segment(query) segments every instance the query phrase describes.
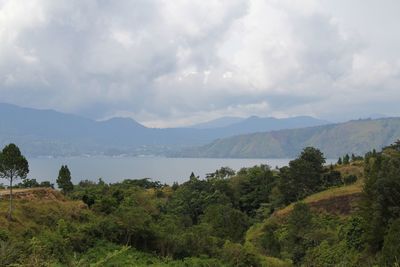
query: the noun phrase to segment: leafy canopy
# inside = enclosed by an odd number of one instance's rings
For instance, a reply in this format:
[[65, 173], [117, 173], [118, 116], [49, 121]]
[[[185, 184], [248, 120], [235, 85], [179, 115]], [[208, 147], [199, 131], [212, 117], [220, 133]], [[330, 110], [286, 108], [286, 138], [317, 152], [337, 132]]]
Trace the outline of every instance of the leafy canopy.
[[69, 170], [67, 165], [62, 165], [60, 170], [59, 173], [58, 177], [56, 181], [59, 188], [61, 188], [64, 194], [71, 192], [73, 189], [73, 185], [71, 181], [71, 174]]
[[29, 167], [28, 162], [25, 157], [21, 154], [20, 149], [14, 144], [10, 144], [5, 146], [3, 150], [1, 151], [0, 156], [0, 177], [10, 180], [12, 183], [12, 180], [18, 178], [25, 179], [29, 171]]

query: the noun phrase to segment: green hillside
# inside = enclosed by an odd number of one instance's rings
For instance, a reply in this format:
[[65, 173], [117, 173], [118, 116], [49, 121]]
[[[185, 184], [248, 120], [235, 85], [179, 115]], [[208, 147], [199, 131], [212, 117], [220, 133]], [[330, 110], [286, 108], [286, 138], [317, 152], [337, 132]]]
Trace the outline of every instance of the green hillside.
[[[326, 165], [324, 157], [320, 150], [310, 147], [304, 148], [300, 155], [286, 166], [276, 169], [263, 165], [244, 168], [237, 172], [225, 166], [208, 175], [206, 179], [200, 179], [192, 172], [188, 181], [182, 184], [165, 185], [148, 179], [129, 180], [108, 184], [101, 179], [97, 182], [84, 180], [73, 186], [67, 165], [62, 167], [57, 183], [62, 192], [46, 187], [35, 187], [34, 180], [26, 180], [14, 190], [14, 209], [9, 209], [9, 190], [0, 190], [0, 266], [79, 266], [83, 267], [106, 266], [166, 266], [187, 267], [223, 266], [230, 267], [349, 266], [399, 266], [400, 245], [398, 241], [400, 236], [400, 140], [379, 152], [373, 151], [366, 153], [364, 157], [353, 157], [334, 165]], [[8, 145], [0, 154], [3, 174], [10, 156]]]
[[400, 138], [400, 118], [385, 118], [374, 120], [363, 120], [351, 121], [344, 123], [313, 127], [251, 134], [235, 136], [230, 138], [219, 139], [207, 145], [190, 149], [181, 152], [180, 156], [189, 157], [244, 158], [275, 158], [294, 157], [299, 154], [302, 148], [309, 146], [317, 147], [329, 158], [335, 158], [343, 155], [347, 153], [353, 153], [361, 155], [373, 149], [380, 149], [392, 143], [396, 140]]

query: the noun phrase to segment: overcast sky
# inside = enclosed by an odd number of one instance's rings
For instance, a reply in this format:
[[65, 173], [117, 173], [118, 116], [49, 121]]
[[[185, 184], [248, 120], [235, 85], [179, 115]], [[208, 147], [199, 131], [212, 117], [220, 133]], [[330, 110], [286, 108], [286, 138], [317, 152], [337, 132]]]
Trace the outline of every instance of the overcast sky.
[[251, 115], [285, 117], [299, 115], [308, 115], [331, 120], [355, 119], [377, 113], [400, 117], [400, 0], [319, 0], [291, 0], [130, 0], [0, 0], [0, 101], [35, 108], [49, 108], [97, 119], [103, 119], [118, 116], [131, 117], [148, 126], [161, 127], [186, 125], [224, 116], [247, 116]]

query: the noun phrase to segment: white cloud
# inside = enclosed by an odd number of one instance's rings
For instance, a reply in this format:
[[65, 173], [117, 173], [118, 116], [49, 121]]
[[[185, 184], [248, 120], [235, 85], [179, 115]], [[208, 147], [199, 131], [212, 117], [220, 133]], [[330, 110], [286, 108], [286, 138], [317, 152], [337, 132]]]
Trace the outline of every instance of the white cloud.
[[[0, 101], [35, 107], [51, 108], [101, 118], [117, 115], [130, 116], [153, 126], [189, 124], [220, 116], [235, 115], [285, 116], [306, 114], [326, 117], [345, 118], [351, 111], [356, 117], [366, 113], [386, 113], [400, 116], [392, 99], [400, 99], [400, 53], [397, 49], [400, 39], [392, 37], [397, 33], [381, 34], [376, 27], [393, 31], [400, 20], [392, 10], [396, 4], [391, 1], [381, 3], [380, 22], [375, 16], [373, 27], [368, 22], [375, 3], [355, 1], [350, 7], [346, 1], [329, 2], [325, 1], [247, 0], [171, 1], [161, 0], [111, 1], [91, 0], [87, 1], [71, 0], [58, 1], [44, 0], [2, 0], [0, 4]], [[365, 16], [357, 10], [366, 7]]]

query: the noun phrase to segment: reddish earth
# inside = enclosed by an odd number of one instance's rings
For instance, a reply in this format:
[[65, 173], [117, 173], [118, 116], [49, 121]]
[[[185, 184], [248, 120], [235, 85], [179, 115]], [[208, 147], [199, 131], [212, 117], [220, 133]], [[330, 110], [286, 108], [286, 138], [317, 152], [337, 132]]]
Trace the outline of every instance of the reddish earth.
[[324, 199], [313, 202], [308, 203], [313, 210], [324, 211], [334, 214], [339, 215], [349, 215], [357, 209], [357, 204], [361, 197], [361, 193], [356, 193], [352, 194], [332, 197], [327, 199]]
[[[15, 199], [36, 200], [53, 200], [64, 201], [65, 199], [63, 195], [59, 191], [49, 188], [31, 188], [27, 189], [14, 189], [13, 192], [13, 198]], [[9, 190], [0, 190], [0, 199], [8, 199], [9, 195]]]

